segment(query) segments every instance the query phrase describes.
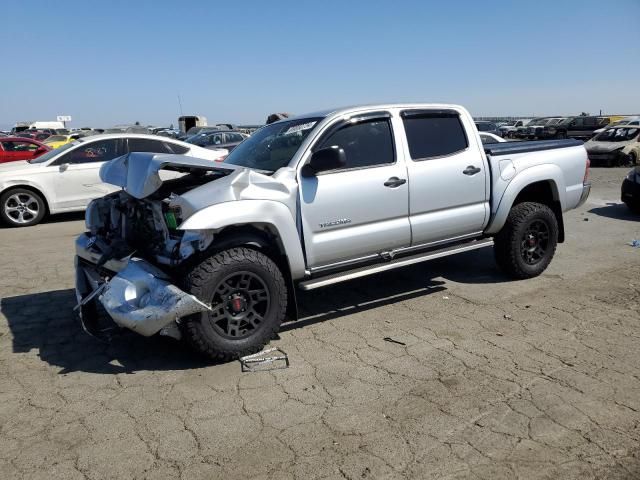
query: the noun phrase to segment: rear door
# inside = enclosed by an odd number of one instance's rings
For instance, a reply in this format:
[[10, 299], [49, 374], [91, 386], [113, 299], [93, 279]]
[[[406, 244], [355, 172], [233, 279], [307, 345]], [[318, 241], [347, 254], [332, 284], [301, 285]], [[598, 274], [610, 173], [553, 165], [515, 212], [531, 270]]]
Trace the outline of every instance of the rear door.
[[409, 177], [409, 216], [412, 234], [412, 247], [481, 235], [489, 213], [489, 198], [488, 169], [485, 156], [481, 154], [476, 134], [467, 136], [467, 132], [474, 132], [472, 121], [457, 110], [450, 109], [424, 110], [403, 110], [402, 116], [407, 142], [407, 166]]
[[352, 261], [359, 261], [396, 248], [407, 247], [410, 243], [410, 229], [408, 219], [408, 193], [407, 172], [402, 152], [398, 151], [392, 129], [391, 115], [387, 112], [376, 112], [345, 120], [339, 120], [328, 129], [312, 147], [312, 151], [331, 146], [340, 146], [346, 153], [347, 165], [343, 169], [321, 172], [312, 177], [300, 177], [300, 196], [302, 225], [307, 261], [312, 270]]

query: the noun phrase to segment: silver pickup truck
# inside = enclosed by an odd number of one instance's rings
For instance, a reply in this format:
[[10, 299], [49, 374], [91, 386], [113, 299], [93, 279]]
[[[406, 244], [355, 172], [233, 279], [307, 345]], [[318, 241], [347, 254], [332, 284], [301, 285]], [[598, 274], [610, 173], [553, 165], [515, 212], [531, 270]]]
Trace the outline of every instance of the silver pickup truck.
[[588, 161], [582, 142], [572, 140], [499, 143], [483, 146], [470, 114], [461, 106], [434, 104], [386, 104], [321, 111], [267, 125], [242, 142], [221, 164], [178, 155], [131, 153], [103, 165], [100, 178], [123, 189], [92, 202], [86, 213], [86, 232], [76, 240], [76, 276], [78, 307], [85, 329], [95, 334], [103, 331], [104, 318], [148, 337], [158, 333], [188, 340], [195, 349], [215, 360], [228, 360], [260, 350], [277, 332], [285, 318], [297, 319], [296, 289], [309, 290], [466, 251], [493, 245], [498, 266], [513, 278], [524, 279], [539, 275], [549, 265], [558, 243], [564, 240], [563, 213], [582, 204], [589, 194]]

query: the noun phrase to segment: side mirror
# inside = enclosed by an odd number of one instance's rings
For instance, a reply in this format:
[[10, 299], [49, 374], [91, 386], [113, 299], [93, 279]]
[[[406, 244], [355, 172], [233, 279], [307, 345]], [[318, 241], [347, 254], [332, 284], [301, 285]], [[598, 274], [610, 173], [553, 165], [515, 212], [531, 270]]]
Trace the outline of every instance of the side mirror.
[[346, 166], [346, 155], [344, 150], [337, 146], [331, 146], [319, 150], [313, 153], [308, 163], [302, 168], [301, 172], [303, 176], [308, 177], [313, 176], [320, 172], [342, 168]]
[[60, 165], [59, 166], [59, 171], [62, 172], [66, 171], [68, 169], [69, 165], [68, 163], [64, 163]]

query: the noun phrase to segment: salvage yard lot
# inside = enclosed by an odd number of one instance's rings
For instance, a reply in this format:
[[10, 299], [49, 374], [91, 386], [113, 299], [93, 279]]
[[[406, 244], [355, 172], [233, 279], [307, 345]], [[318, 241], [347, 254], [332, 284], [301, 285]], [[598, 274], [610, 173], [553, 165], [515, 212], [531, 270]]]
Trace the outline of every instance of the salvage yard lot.
[[279, 339], [271, 343], [289, 353], [289, 369], [242, 374], [238, 362], [209, 366], [173, 340], [123, 334], [107, 346], [84, 335], [73, 316], [73, 240], [84, 229], [80, 216], [62, 217], [32, 228], [0, 230], [3, 257], [0, 272], [0, 478], [359, 478], [576, 478], [640, 479], [640, 251], [625, 244], [640, 236], [640, 220], [619, 203], [619, 187], [627, 169], [593, 169], [594, 186], [587, 204], [565, 215], [566, 242], [560, 246], [548, 270], [538, 279], [511, 282], [496, 269], [490, 250], [469, 253], [300, 295], [303, 319], [284, 325]]

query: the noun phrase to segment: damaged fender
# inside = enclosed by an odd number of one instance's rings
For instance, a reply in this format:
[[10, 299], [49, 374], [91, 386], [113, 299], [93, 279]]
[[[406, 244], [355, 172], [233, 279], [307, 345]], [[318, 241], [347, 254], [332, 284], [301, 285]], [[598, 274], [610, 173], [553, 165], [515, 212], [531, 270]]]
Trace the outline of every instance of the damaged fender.
[[193, 296], [183, 291], [171, 283], [163, 272], [143, 260], [136, 258], [132, 258], [126, 267], [111, 279], [99, 299], [107, 312], [118, 325], [125, 327], [144, 336], [151, 336], [182, 317], [209, 310], [211, 308]]
[[254, 200], [241, 200], [209, 206], [195, 213], [178, 227], [182, 230], [211, 230], [215, 231], [231, 225], [241, 225], [245, 224], [254, 225], [268, 225], [276, 231], [283, 244], [293, 280], [303, 278], [305, 273], [305, 263], [301, 245], [295, 223], [287, 206], [280, 202], [265, 200], [258, 201]]

